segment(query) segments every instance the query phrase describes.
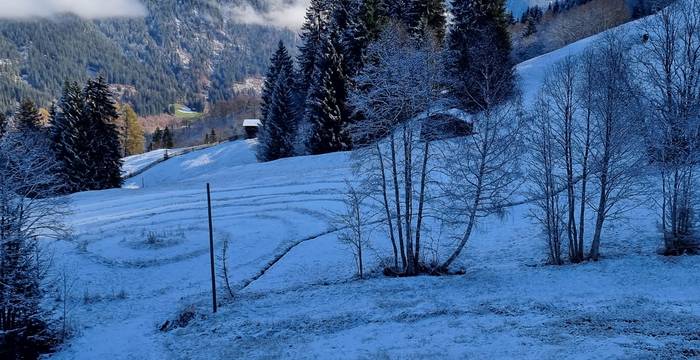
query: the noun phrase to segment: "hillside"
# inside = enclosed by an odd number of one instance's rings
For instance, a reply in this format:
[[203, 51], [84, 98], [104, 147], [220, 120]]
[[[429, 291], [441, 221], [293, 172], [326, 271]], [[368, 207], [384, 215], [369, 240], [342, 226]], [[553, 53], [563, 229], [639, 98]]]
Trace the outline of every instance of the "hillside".
[[[253, 154], [254, 142], [232, 142], [171, 159], [128, 181], [123, 189], [72, 195], [74, 213], [70, 219], [76, 238], [55, 245], [57, 266], [68, 270], [73, 289], [68, 295], [71, 321], [78, 333], [54, 359], [109, 359], [347, 358], [691, 358], [700, 354], [700, 288], [686, 286], [700, 281], [700, 265], [693, 257], [665, 258], [654, 254], [658, 245], [652, 208], [637, 207], [624, 222], [608, 230], [612, 241], [604, 245], [605, 261], [560, 268], [545, 266], [536, 224], [526, 219], [531, 205], [514, 206], [503, 218], [492, 217], [480, 228], [461, 261], [466, 273], [460, 276], [395, 279], [376, 276], [364, 281], [353, 281], [352, 253], [339, 243], [333, 224], [334, 214], [342, 208], [342, 194], [346, 180], [352, 180], [349, 153], [294, 158], [263, 164], [256, 163]], [[225, 301], [219, 314], [210, 315], [205, 183], [212, 183], [217, 254], [229, 239], [230, 280], [236, 292], [234, 300]], [[569, 55], [579, 54], [598, 39], [597, 35], [519, 65], [525, 104], [531, 104], [549, 66]], [[163, 333], [158, 330], [165, 321], [189, 312], [194, 316], [189, 326]], [[375, 230], [368, 268], [376, 268], [387, 242]], [[157, 153], [129, 159], [129, 166], [140, 166], [159, 157]], [[226, 288], [220, 288], [219, 297], [226, 300]], [[634, 23], [625, 26], [634, 32]]]
[[236, 87], [250, 77], [258, 77], [265, 73], [271, 53], [280, 39], [292, 45], [296, 39], [291, 31], [269, 26], [238, 23], [227, 10], [243, 0], [230, 0], [215, 2], [204, 0], [147, 0], [148, 16], [139, 19], [86, 20], [71, 16], [49, 19], [0, 21], [0, 112], [12, 111], [18, 99], [29, 97], [46, 106], [60, 94], [64, 81], [75, 80], [81, 82], [98, 73], [104, 74], [124, 101], [132, 103], [141, 115], [165, 112], [170, 104], [180, 102], [200, 110], [205, 103], [226, 100], [232, 96]]

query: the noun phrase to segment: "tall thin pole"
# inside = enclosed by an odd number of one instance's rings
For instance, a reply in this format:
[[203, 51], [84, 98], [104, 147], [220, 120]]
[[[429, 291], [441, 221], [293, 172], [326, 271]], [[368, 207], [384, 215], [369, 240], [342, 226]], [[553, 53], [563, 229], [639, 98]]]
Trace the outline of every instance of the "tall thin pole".
[[211, 195], [210, 184], [207, 182], [207, 194], [208, 210], [209, 232], [210, 253], [211, 275], [212, 286], [212, 290], [213, 312], [216, 313], [217, 311], [216, 283], [215, 270], [214, 245], [212, 216]]

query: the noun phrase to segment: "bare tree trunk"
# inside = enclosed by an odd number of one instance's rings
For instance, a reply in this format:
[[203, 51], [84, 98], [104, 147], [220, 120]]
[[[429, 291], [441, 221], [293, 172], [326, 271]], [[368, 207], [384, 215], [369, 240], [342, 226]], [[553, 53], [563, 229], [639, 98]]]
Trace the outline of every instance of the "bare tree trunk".
[[418, 269], [420, 260], [421, 234], [424, 207], [426, 187], [427, 183], [427, 169], [428, 165], [430, 141], [426, 139], [425, 142], [423, 154], [423, 159], [421, 173], [421, 177], [419, 201], [419, 205], [417, 219], [415, 247], [415, 267]]
[[392, 132], [391, 139], [392, 171], [393, 180], [394, 188], [394, 199], [396, 207], [397, 225], [397, 230], [399, 238], [400, 251], [402, 262], [403, 270], [406, 270], [407, 262], [404, 241], [402, 225], [402, 220], [401, 203], [399, 183], [398, 179], [398, 175], [395, 139], [395, 136]]
[[592, 63], [593, 59], [589, 56], [584, 60], [585, 88], [585, 97], [584, 101], [586, 105], [586, 122], [585, 137], [582, 162], [581, 185], [581, 201], [579, 211], [579, 229], [578, 250], [579, 254], [584, 254], [585, 227], [586, 209], [588, 196], [587, 192], [587, 188], [589, 172], [589, 159], [591, 147], [591, 125], [593, 109], [593, 78], [594, 66]]
[[383, 155], [381, 149], [380, 144], [378, 141], [376, 144], [376, 150], [378, 154], [380, 170], [381, 171], [382, 187], [383, 203], [386, 214], [388, 224], [394, 259], [394, 265], [395, 269], [398, 269], [398, 251], [394, 231], [393, 223], [393, 219], [391, 214], [386, 182], [387, 182]]
[[594, 261], [598, 261], [600, 254], [600, 246], [602, 230], [606, 216], [607, 209], [608, 179], [608, 173], [607, 169], [602, 169], [600, 177], [600, 193], [595, 229], [590, 252], [589, 258]]
[[412, 225], [412, 213], [413, 183], [412, 178], [413, 174], [412, 153], [412, 143], [410, 131], [404, 123], [403, 130], [404, 166], [404, 186], [405, 208], [405, 232], [407, 259], [406, 275], [416, 275], [413, 244]]
[[573, 141], [572, 137], [573, 129], [573, 116], [570, 104], [565, 104], [566, 109], [564, 114], [565, 118], [565, 140], [564, 147], [566, 166], [568, 213], [567, 233], [569, 240], [569, 249], [571, 261], [577, 263], [582, 260], [578, 250], [577, 240], [578, 242], [575, 214], [576, 205], [575, 184], [574, 174], [573, 151]]
[[477, 178], [476, 190], [469, 216], [467, 228], [457, 248], [451, 255], [440, 267], [440, 271], [447, 272], [452, 264], [459, 256], [470, 238], [476, 219], [477, 212], [480, 205], [482, 193], [482, 189], [486, 164], [486, 158], [487, 150], [482, 148], [482, 154], [479, 167], [479, 175]]

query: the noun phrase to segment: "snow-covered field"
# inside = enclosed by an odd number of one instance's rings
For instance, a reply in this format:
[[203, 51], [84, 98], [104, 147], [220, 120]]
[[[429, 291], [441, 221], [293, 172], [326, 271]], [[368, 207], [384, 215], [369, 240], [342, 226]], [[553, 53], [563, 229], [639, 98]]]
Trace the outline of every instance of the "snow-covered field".
[[[700, 356], [700, 257], [665, 258], [657, 255], [656, 217], [651, 209], [639, 208], [605, 233], [602, 262], [556, 268], [543, 265], [543, 245], [524, 205], [513, 209], [504, 219], [489, 219], [474, 236], [462, 260], [467, 274], [458, 276], [391, 279], [378, 276], [355, 282], [351, 254], [339, 243], [331, 225], [334, 213], [342, 209], [341, 197], [346, 180], [352, 180], [348, 153], [296, 158], [257, 165], [251, 142], [231, 142], [171, 159], [129, 180], [122, 189], [72, 195], [74, 238], [53, 244], [56, 272], [64, 270], [71, 285], [68, 316], [77, 334], [54, 359], [116, 359], [363, 358], [526, 358], [530, 359], [571, 358], [691, 358]], [[230, 276], [237, 293], [234, 301], [224, 301], [220, 313], [210, 315], [206, 182], [212, 185], [217, 247], [229, 239]], [[531, 100], [548, 66], [563, 56], [578, 53], [595, 40], [588, 39], [520, 65], [526, 102]], [[193, 305], [197, 315], [189, 326], [160, 333], [160, 325]], [[150, 153], [127, 161], [134, 166], [146, 165], [164, 154]], [[370, 263], [376, 263], [375, 253], [368, 254]]]

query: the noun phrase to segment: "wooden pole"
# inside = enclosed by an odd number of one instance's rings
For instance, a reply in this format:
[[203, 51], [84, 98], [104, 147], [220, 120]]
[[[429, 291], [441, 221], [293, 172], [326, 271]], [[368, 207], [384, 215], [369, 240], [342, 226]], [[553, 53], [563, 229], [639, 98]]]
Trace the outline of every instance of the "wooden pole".
[[211, 274], [212, 290], [213, 312], [216, 313], [217, 311], [216, 282], [215, 269], [214, 244], [212, 214], [211, 195], [210, 184], [207, 182], [207, 195], [208, 209], [209, 231], [210, 255]]

